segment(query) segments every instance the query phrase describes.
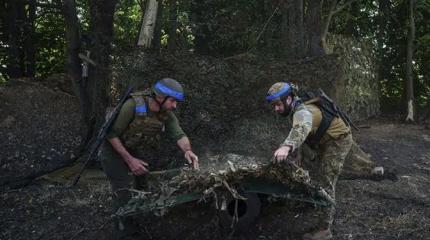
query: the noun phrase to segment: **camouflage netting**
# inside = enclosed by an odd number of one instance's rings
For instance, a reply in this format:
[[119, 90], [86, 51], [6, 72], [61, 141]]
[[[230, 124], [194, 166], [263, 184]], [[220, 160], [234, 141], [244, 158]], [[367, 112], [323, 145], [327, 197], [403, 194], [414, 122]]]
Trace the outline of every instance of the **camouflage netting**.
[[237, 199], [246, 199], [241, 195], [240, 190], [243, 186], [244, 181], [252, 179], [264, 179], [265, 182], [278, 183], [288, 187], [288, 194], [274, 196], [287, 199], [292, 199], [293, 194], [299, 194], [302, 198], [314, 203], [322, 200], [325, 205], [333, 200], [323, 191], [312, 185], [309, 173], [296, 165], [286, 162], [279, 164], [272, 164], [269, 159], [262, 160], [258, 158], [232, 154], [226, 154], [224, 155], [216, 155], [203, 162], [200, 171], [184, 170], [180, 170], [176, 173], [168, 172], [163, 172], [163, 174], [155, 173], [147, 177], [149, 185], [146, 192], [142, 191], [132, 190], [136, 194], [129, 203], [117, 212], [118, 216], [132, 215], [144, 212], [156, 212], [160, 214], [165, 214], [169, 208], [177, 204], [177, 196], [188, 194], [198, 194], [200, 200], [216, 200], [227, 195]]
[[[302, 88], [315, 88], [322, 87], [328, 95], [338, 100], [340, 106], [356, 120], [365, 119], [378, 113], [378, 96], [371, 62], [366, 49], [351, 41], [338, 41], [342, 44], [336, 44], [335, 54], [291, 63], [257, 57], [250, 55], [241, 55], [235, 58], [223, 59], [197, 55], [189, 53], [155, 56], [137, 52], [124, 58], [114, 66], [114, 76], [120, 90], [129, 81], [139, 82], [148, 87], [156, 80], [167, 76], [175, 78], [184, 84], [187, 99], [179, 108], [178, 113], [181, 123], [199, 154], [208, 156], [222, 152], [228, 152], [266, 157], [283, 141], [288, 131], [288, 125], [284, 118], [277, 117], [265, 102], [264, 97], [269, 85], [284, 79], [298, 82]], [[59, 128], [58, 132], [71, 130], [71, 141], [64, 139], [55, 142], [64, 142], [72, 147], [76, 146], [75, 134], [79, 125], [76, 101], [73, 97], [63, 94], [57, 99], [68, 98], [65, 104], [70, 107], [66, 110], [62, 110], [61, 101], [52, 101], [48, 91], [44, 99], [36, 99], [30, 102], [41, 106], [44, 102], [55, 103], [59, 107], [48, 115], [71, 115], [65, 118], [70, 126], [61, 126], [64, 120], [48, 123], [54, 129]], [[16, 115], [25, 115], [33, 110], [23, 108], [29, 104], [19, 103], [18, 99], [10, 106], [22, 106], [22, 114], [18, 108], [14, 109]], [[7, 126], [9, 121], [24, 122], [18, 117], [6, 113], [3, 120]], [[4, 151], [3, 157], [10, 159], [10, 162], [18, 162], [21, 156], [15, 157], [15, 153]], [[172, 150], [164, 152], [166, 157], [180, 153], [170, 147], [175, 144], [168, 143], [164, 146]], [[47, 113], [34, 114], [34, 122], [43, 122]], [[41, 156], [48, 156], [48, 154], [41, 152]], [[34, 155], [38, 155], [37, 150]]]
[[[122, 62], [115, 65], [118, 73], [115, 78], [120, 88], [124, 88], [125, 82], [131, 81], [138, 82], [144, 86], [148, 87], [155, 81], [167, 76], [177, 79], [183, 84], [186, 91], [186, 101], [180, 104], [178, 111], [179, 118], [184, 129], [190, 137], [199, 154], [203, 154], [208, 156], [222, 152], [228, 152], [265, 157], [269, 156], [285, 138], [288, 132], [288, 124], [285, 118], [278, 117], [265, 102], [265, 95], [268, 88], [275, 82], [283, 80], [290, 80], [298, 83], [301, 88], [323, 88], [329, 96], [338, 101], [340, 106], [351, 115], [354, 120], [362, 120], [378, 114], [378, 95], [372, 68], [368, 66], [369, 58], [364, 51], [361, 59], [356, 52], [341, 54], [333, 54], [293, 63], [282, 62], [278, 60], [264, 59], [250, 55], [241, 55], [236, 58], [222, 59], [185, 53], [177, 55], [168, 55], [154, 56], [140, 52], [124, 58]], [[173, 151], [166, 151], [166, 155], [172, 155]], [[358, 70], [353, 66], [361, 66]]]
[[[156, 80], [167, 76], [175, 78], [182, 82], [186, 91], [186, 101], [179, 106], [178, 115], [182, 125], [192, 141], [196, 153], [203, 158], [222, 153], [233, 153], [264, 158], [269, 157], [288, 134], [288, 122], [275, 114], [266, 104], [264, 98], [266, 91], [272, 83], [285, 79], [296, 81], [304, 88], [314, 88], [321, 87], [332, 97], [339, 100], [341, 106], [355, 119], [365, 119], [378, 113], [378, 102], [373, 71], [365, 48], [357, 48], [354, 43], [348, 43], [331, 55], [290, 63], [247, 55], [241, 55], [233, 58], [223, 59], [186, 53], [175, 55], [151, 56], [141, 52], [122, 58], [122, 62], [115, 64], [114, 73], [116, 84], [114, 90], [123, 89], [128, 81], [139, 82], [148, 87]], [[61, 76], [56, 76], [48, 82], [61, 82], [60, 86], [53, 90], [37, 82], [27, 81], [21, 83], [12, 81], [2, 87], [0, 94], [2, 105], [0, 123], [3, 137], [1, 162], [2, 172], [2, 184], [43, 171], [47, 171], [61, 165], [73, 157], [80, 143], [79, 134], [79, 111], [76, 98], [62, 91], [71, 92], [66, 79]], [[183, 156], [171, 142], [165, 142], [164, 158], [173, 167], [178, 164], [169, 160], [173, 157], [183, 163]]]
[[[136, 82], [144, 87], [148, 87], [155, 81], [164, 77], [171, 77], [181, 81], [186, 91], [186, 101], [181, 103], [177, 113], [182, 125], [192, 141], [196, 153], [200, 155], [202, 164], [218, 155], [233, 153], [245, 156], [253, 156], [253, 158], [246, 158], [250, 165], [256, 159], [267, 159], [288, 134], [288, 120], [275, 114], [265, 101], [266, 90], [276, 81], [287, 80], [297, 82], [302, 89], [321, 88], [356, 120], [365, 119], [378, 113], [377, 88], [373, 85], [376, 81], [367, 56], [364, 52], [361, 59], [356, 52], [348, 53], [338, 53], [292, 63], [267, 59], [263, 60], [251, 55], [241, 55], [235, 58], [223, 59], [187, 54], [154, 56], [140, 52], [123, 59], [122, 63], [117, 65], [116, 87], [124, 88], [125, 82]], [[142, 198], [147, 198], [147, 202], [157, 203], [149, 208], [157, 208], [158, 204], [164, 208], [168, 196], [192, 189], [204, 192], [214, 186], [223, 186], [222, 179], [230, 185], [240, 181], [245, 174], [270, 176], [271, 171], [266, 168], [258, 168], [258, 170], [219, 173], [214, 169], [196, 174], [185, 173], [168, 181], [161, 181], [162, 190], [157, 189], [148, 195], [139, 195], [132, 204], [131, 212], [140, 207], [144, 208], [150, 206], [142, 204]], [[178, 152], [170, 142], [165, 145], [165, 157], [171, 162], [171, 156]], [[352, 154], [358, 152], [358, 150], [350, 154], [347, 161], [353, 163], [364, 154]], [[374, 163], [361, 167], [368, 173]], [[277, 180], [284, 178], [288, 181], [289, 177], [281, 174]], [[180, 165], [183, 160], [182, 155], [177, 155]]]
[[327, 46], [329, 46], [328, 52], [340, 54], [342, 63], [341, 73], [344, 84], [344, 90], [340, 89], [337, 89], [337, 100], [351, 116], [354, 120], [359, 120], [374, 116], [380, 113], [379, 87], [376, 75], [377, 71], [377, 65], [374, 58], [372, 56], [370, 44], [363, 42], [359, 42], [351, 38], [344, 37], [344, 36], [335, 35], [329, 37]]

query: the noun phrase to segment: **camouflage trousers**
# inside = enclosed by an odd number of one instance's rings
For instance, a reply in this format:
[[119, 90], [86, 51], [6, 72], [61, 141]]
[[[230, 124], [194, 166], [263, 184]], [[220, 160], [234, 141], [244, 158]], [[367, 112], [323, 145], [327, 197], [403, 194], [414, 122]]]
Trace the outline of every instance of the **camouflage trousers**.
[[[306, 157], [303, 158], [303, 162], [304, 168], [309, 170], [310, 176], [314, 184], [321, 187], [335, 200], [337, 196], [335, 196], [337, 180], [342, 171], [346, 156], [347, 156], [351, 148], [353, 142], [351, 133], [337, 140], [331, 140], [323, 145], [316, 151], [316, 155], [312, 158]], [[317, 207], [306, 214], [309, 221], [313, 223], [309, 226], [311, 231], [315, 230], [330, 229], [333, 222], [335, 211], [335, 206], [328, 207]]]

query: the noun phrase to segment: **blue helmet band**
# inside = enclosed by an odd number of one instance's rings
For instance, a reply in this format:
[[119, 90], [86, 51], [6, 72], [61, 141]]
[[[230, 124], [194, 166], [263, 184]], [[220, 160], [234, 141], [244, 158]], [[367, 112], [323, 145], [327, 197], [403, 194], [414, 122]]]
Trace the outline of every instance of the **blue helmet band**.
[[153, 87], [159, 91], [168, 96], [170, 96], [180, 101], [184, 101], [184, 94], [180, 92], [174, 91], [176, 90], [171, 89], [164, 85], [159, 82]]
[[147, 110], [146, 105], [137, 105], [135, 108], [135, 112], [139, 114], [147, 113]]
[[285, 84], [285, 85], [281, 90], [276, 93], [270, 95], [266, 97], [267, 102], [271, 103], [274, 99], [279, 98], [287, 93], [290, 89], [290, 88], [289, 84]]

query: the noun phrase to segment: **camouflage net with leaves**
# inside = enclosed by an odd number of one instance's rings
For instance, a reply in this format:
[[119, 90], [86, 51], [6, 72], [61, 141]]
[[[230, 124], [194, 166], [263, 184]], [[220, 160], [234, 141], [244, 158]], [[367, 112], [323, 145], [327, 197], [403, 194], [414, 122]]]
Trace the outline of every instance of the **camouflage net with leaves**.
[[132, 190], [135, 194], [126, 206], [120, 208], [116, 214], [118, 216], [132, 215], [144, 212], [153, 212], [160, 215], [165, 214], [167, 210], [180, 202], [176, 197], [180, 195], [189, 194], [190, 197], [197, 197], [201, 201], [217, 198], [217, 194], [221, 192], [231, 194], [231, 196], [237, 199], [244, 199], [238, 190], [245, 179], [263, 179], [285, 185], [293, 192], [300, 193], [304, 195], [311, 196], [319, 195], [323, 198], [330, 197], [323, 193], [318, 192], [317, 188], [312, 185], [310, 179], [308, 172], [297, 166], [286, 161], [280, 164], [274, 164], [268, 159], [263, 160], [255, 158], [232, 154], [218, 155], [209, 158], [199, 171], [195, 171], [188, 169], [181, 169], [164, 171], [162, 174], [151, 174], [147, 179], [149, 191], [144, 191]]

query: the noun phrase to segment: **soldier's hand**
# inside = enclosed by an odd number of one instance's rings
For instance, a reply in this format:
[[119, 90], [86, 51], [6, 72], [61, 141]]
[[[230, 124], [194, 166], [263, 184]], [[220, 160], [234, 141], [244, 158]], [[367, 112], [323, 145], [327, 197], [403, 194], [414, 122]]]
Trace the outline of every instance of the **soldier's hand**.
[[133, 174], [134, 175], [139, 176], [149, 172], [147, 168], [146, 168], [148, 165], [149, 164], [144, 161], [133, 157], [128, 161], [128, 165], [130, 169], [130, 170]]
[[190, 165], [191, 163], [194, 170], [199, 170], [199, 166], [198, 157], [190, 150], [189, 150], [185, 152], [185, 157]]
[[289, 146], [282, 146], [276, 150], [274, 154], [274, 162], [279, 163], [287, 159], [288, 156], [291, 149], [291, 147]]

